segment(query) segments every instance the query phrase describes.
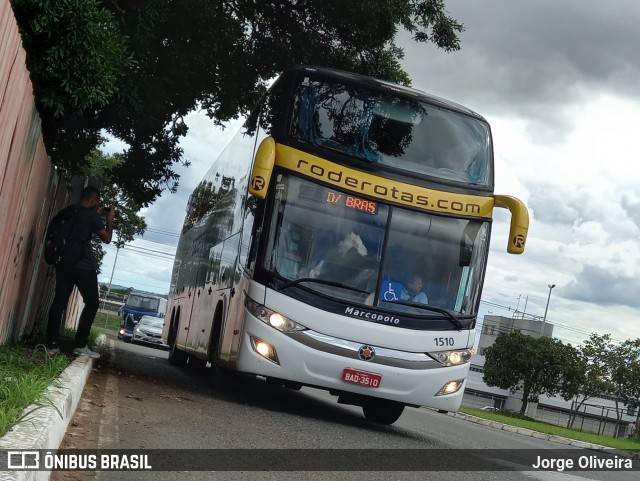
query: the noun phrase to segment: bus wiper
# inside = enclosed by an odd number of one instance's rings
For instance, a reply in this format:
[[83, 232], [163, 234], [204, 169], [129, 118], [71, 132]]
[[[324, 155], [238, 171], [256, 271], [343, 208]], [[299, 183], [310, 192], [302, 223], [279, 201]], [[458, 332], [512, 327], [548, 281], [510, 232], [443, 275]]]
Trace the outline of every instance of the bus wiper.
[[288, 288], [299, 284], [303, 282], [310, 282], [319, 283], [325, 285], [337, 287], [358, 292], [365, 294], [369, 294], [369, 292], [367, 291], [352, 287], [338, 282], [315, 278], [300, 278], [285, 283], [277, 288], [278, 292]]
[[463, 326], [459, 319], [448, 311], [448, 310], [428, 305], [411, 302], [408, 302], [400, 300], [395, 300], [397, 301], [392, 301], [393, 303], [427, 310], [443, 314], [445, 315], [447, 320], [455, 327], [459, 330], [462, 330]]

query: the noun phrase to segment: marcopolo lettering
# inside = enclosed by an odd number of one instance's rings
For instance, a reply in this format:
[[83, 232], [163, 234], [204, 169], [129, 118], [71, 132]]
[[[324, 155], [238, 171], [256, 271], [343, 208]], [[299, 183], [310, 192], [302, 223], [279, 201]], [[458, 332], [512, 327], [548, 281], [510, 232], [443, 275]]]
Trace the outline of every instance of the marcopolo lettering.
[[306, 172], [318, 178], [368, 194], [382, 198], [389, 199], [405, 204], [432, 210], [446, 211], [461, 214], [477, 216], [481, 215], [481, 204], [445, 199], [432, 199], [427, 195], [423, 195], [406, 191], [393, 184], [386, 185], [372, 181], [362, 179], [339, 170], [331, 170], [315, 163], [299, 158], [296, 165], [297, 170]]
[[349, 315], [383, 323], [387, 323], [397, 325], [400, 323], [400, 319], [396, 317], [364, 310], [357, 309], [353, 307], [346, 307], [344, 312]]

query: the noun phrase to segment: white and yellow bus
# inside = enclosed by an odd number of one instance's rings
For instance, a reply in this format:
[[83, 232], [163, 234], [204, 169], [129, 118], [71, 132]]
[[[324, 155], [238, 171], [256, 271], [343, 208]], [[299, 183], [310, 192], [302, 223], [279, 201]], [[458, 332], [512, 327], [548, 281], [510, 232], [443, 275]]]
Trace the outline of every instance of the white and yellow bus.
[[513, 197], [494, 195], [493, 153], [490, 126], [481, 116], [461, 106], [406, 87], [350, 73], [319, 67], [299, 67], [283, 73], [271, 88], [260, 110], [232, 140], [191, 195], [174, 265], [164, 337], [170, 347], [170, 361], [176, 365], [204, 365], [209, 361], [216, 372], [237, 372], [259, 376], [288, 387], [312, 386], [330, 391], [340, 402], [362, 406], [366, 419], [389, 425], [398, 419], [406, 404], [456, 412], [460, 405], [473, 351], [476, 320], [486, 266], [494, 207], [506, 207], [512, 213], [508, 251], [517, 254], [523, 252], [528, 226], [528, 213], [523, 203]]

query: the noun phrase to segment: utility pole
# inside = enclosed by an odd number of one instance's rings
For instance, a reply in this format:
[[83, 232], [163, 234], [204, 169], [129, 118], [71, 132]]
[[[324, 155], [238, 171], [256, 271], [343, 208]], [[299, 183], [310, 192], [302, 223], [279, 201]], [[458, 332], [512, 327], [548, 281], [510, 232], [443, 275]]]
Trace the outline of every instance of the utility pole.
[[[116, 253], [110, 279], [105, 296], [103, 300], [103, 310], [105, 309], [106, 301], [110, 292], [110, 289], [112, 282], [115, 269], [120, 247], [119, 243], [116, 243]], [[105, 316], [105, 327], [107, 324], [107, 319]]]
[[550, 284], [552, 285], [548, 285], [549, 289], [549, 292], [544, 315], [542, 323], [540, 332], [540, 336], [543, 336], [545, 323], [548, 310], [549, 303], [552, 289], [555, 287], [555, 284]]
[[526, 314], [526, 309], [528, 301], [528, 296], [527, 294], [525, 301], [524, 307], [522, 313], [522, 319], [524, 319]]

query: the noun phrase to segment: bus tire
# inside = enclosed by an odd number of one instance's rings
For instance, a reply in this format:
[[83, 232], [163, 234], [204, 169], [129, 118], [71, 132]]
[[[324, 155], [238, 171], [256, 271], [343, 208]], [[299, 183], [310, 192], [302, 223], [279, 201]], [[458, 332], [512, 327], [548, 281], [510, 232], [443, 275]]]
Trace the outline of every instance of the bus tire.
[[177, 367], [186, 367], [188, 360], [188, 354], [185, 352], [177, 348], [176, 341], [170, 347], [168, 359], [171, 364]]
[[234, 390], [239, 387], [241, 379], [240, 375], [236, 372], [221, 366], [212, 365], [211, 378], [211, 382], [214, 388], [225, 390]]
[[224, 309], [223, 303], [219, 302], [214, 315], [209, 343], [208, 354], [208, 359], [211, 364], [211, 372], [210, 377], [211, 383], [214, 387], [223, 389], [232, 388], [234, 384], [233, 373], [225, 367], [219, 365], [218, 354], [218, 349], [222, 326], [223, 309]]
[[189, 355], [188, 358], [188, 366], [192, 369], [197, 370], [201, 370], [205, 369], [206, 366], [208, 361], [205, 359], [198, 358], [193, 355]]
[[220, 342], [220, 338], [222, 327], [223, 306], [222, 303], [219, 303], [216, 309], [212, 323], [211, 333], [209, 341], [209, 346], [207, 355], [208, 359], [212, 366], [217, 365], [218, 361], [218, 347]]
[[362, 407], [365, 418], [370, 421], [380, 424], [390, 425], [397, 421], [403, 412], [405, 407], [405, 405], [399, 402], [374, 398], [365, 400]]
[[171, 331], [169, 334], [169, 352], [168, 359], [171, 364], [177, 367], [185, 367], [188, 361], [189, 357], [187, 353], [178, 349], [177, 344], [177, 332], [179, 324], [179, 317], [177, 316], [173, 321], [171, 327]]

